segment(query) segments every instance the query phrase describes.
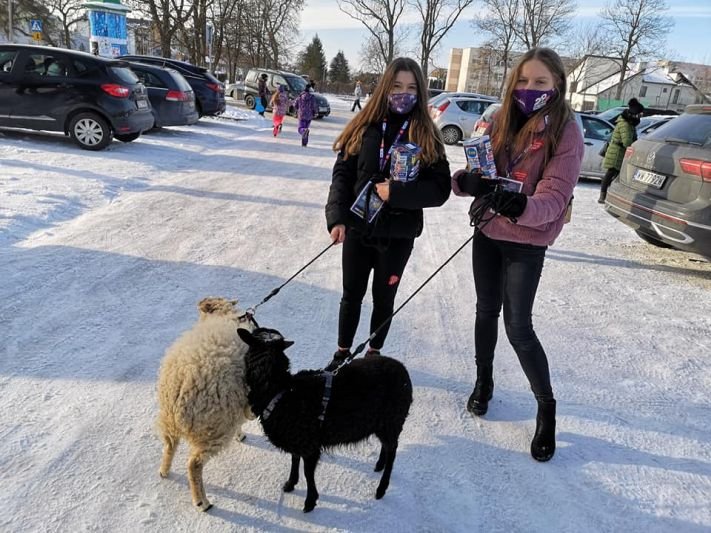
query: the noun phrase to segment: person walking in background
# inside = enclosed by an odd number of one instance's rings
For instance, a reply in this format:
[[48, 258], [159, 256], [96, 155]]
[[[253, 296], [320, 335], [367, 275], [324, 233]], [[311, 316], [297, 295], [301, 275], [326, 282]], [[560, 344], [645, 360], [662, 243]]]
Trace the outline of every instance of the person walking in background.
[[263, 117], [268, 103], [269, 91], [267, 88], [266, 83], [268, 76], [266, 73], [262, 73], [258, 81], [258, 96], [260, 99], [263, 109], [258, 114]]
[[[440, 206], [449, 198], [451, 177], [442, 137], [428, 113], [425, 81], [419, 65], [410, 58], [397, 58], [388, 65], [372, 97], [361, 112], [352, 119], [334, 142], [333, 149], [338, 152], [325, 211], [327, 227], [333, 242], [343, 243], [342, 254], [343, 289], [338, 320], [338, 348], [326, 369], [334, 369], [351, 356], [350, 350], [360, 318], [362, 300], [366, 292], [371, 271], [373, 275], [372, 287], [373, 307], [370, 322], [370, 333], [383, 326], [372, 339], [366, 356], [378, 355], [386, 339], [397, 291], [416, 238], [423, 232], [423, 208]], [[390, 181], [390, 159], [393, 145], [412, 142], [421, 149], [417, 174], [409, 181]], [[368, 195], [376, 194], [384, 203], [373, 220], [369, 217], [367, 206], [363, 217], [351, 208], [367, 186]]]
[[363, 93], [360, 81], [357, 81], [354, 91], [354, 100], [351, 111], [355, 113], [356, 106], [360, 112], [361, 107], [360, 100], [363, 95]]
[[272, 96], [271, 101], [273, 120], [273, 134], [276, 138], [282, 129], [282, 124], [289, 107], [289, 99], [287, 90], [285, 85], [281, 84]]
[[474, 331], [476, 382], [467, 404], [468, 411], [477, 416], [485, 415], [494, 390], [493, 373], [494, 352], [497, 343], [499, 316], [503, 305], [505, 330], [537, 401], [536, 429], [530, 447], [531, 456], [538, 461], [549, 461], [555, 453], [556, 401], [553, 394], [547, 356], [533, 328], [532, 311], [547, 249], [561, 232], [577, 180], [584, 153], [583, 138], [572, 111], [566, 100], [566, 73], [560, 57], [549, 48], [534, 48], [525, 53], [510, 74], [502, 104], [484, 133], [490, 135], [498, 175], [507, 177], [521, 191], [492, 189], [491, 180], [483, 179], [479, 172], [457, 171], [451, 180], [454, 194], [475, 196], [472, 211], [493, 197], [499, 207], [496, 215], [476, 231], [473, 243], [473, 272], [476, 294], [476, 310]]
[[294, 104], [297, 112], [298, 124], [298, 132], [302, 138], [302, 146], [306, 147], [308, 143], [311, 122], [314, 117], [318, 115], [318, 103], [313, 93], [313, 87], [308, 83], [305, 88], [297, 98]]
[[626, 149], [637, 139], [636, 127], [639, 123], [645, 107], [634, 97], [628, 103], [628, 109], [625, 109], [617, 120], [606, 151], [602, 165], [606, 172], [601, 182], [600, 195], [598, 199], [598, 203], [604, 204], [606, 199], [607, 189], [615, 177], [619, 174]]

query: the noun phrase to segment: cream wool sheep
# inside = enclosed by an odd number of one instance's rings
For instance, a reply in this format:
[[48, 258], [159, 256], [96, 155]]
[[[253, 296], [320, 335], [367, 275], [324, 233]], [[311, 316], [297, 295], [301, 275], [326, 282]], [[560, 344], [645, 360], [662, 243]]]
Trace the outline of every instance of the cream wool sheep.
[[205, 298], [198, 303], [199, 321], [169, 347], [162, 361], [159, 373], [158, 388], [159, 412], [157, 426], [164, 445], [159, 475], [167, 478], [180, 439], [185, 438], [189, 442], [188, 477], [193, 504], [203, 512], [212, 507], [206, 496], [202, 473], [205, 462], [220, 451], [237, 434], [240, 440], [245, 439], [240, 427], [248, 419], [253, 419], [247, 398], [244, 357], [248, 348], [237, 333], [237, 328], [254, 329], [251, 318], [236, 307], [238, 301], [221, 298]]

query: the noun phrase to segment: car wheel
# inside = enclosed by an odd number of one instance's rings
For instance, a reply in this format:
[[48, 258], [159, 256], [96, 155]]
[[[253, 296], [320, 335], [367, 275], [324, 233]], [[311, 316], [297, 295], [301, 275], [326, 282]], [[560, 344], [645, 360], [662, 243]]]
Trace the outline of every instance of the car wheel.
[[72, 118], [69, 128], [69, 133], [72, 139], [83, 149], [98, 151], [103, 149], [111, 143], [112, 135], [112, 131], [105, 119], [94, 113], [86, 112], [78, 114]]
[[204, 116], [202, 107], [199, 101], [196, 100], [195, 105], [196, 103], [196, 109], [198, 113], [199, 118], [201, 118]]
[[255, 99], [252, 95], [249, 95], [245, 96], [245, 105], [250, 109], [255, 109], [256, 103]]
[[447, 126], [441, 130], [442, 135], [445, 143], [451, 145], [458, 143], [462, 137], [462, 132], [455, 126]]
[[124, 134], [118, 134], [114, 135], [115, 138], [120, 141], [125, 143], [134, 141], [135, 140], [140, 136], [141, 132], [134, 132], [136, 133]]
[[636, 230], [637, 235], [643, 240], [648, 243], [661, 248], [672, 248], [672, 246], [638, 230]]

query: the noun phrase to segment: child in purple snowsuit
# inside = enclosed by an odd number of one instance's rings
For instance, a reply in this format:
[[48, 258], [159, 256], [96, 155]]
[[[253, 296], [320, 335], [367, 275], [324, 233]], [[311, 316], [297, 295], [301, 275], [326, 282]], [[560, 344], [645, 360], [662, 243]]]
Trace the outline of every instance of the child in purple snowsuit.
[[299, 95], [295, 101], [295, 109], [297, 110], [298, 124], [298, 131], [302, 138], [302, 146], [307, 146], [308, 142], [309, 130], [310, 124], [314, 116], [318, 115], [318, 102], [313, 94], [313, 90], [309, 85], [300, 95]]

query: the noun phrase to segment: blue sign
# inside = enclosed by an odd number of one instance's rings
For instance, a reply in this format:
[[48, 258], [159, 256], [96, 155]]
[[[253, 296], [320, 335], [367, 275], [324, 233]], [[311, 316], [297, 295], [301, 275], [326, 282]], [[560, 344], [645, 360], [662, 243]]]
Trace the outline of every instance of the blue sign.
[[39, 19], [31, 19], [30, 22], [30, 31], [33, 32], [42, 32], [42, 21]]

